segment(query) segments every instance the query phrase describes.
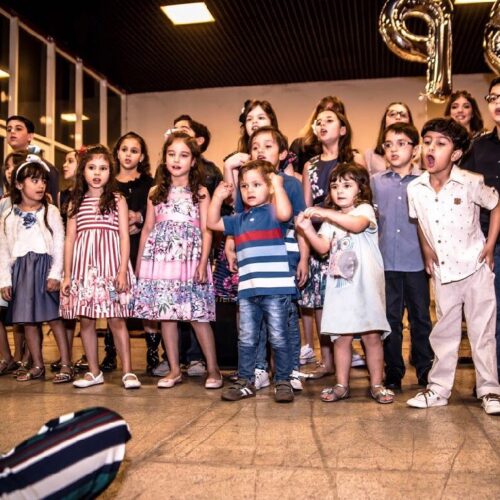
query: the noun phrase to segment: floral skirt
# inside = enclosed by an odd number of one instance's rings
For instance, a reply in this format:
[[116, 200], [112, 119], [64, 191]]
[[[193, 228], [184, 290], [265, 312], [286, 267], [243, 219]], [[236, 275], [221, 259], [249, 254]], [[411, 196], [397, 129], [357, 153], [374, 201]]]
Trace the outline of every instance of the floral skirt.
[[320, 309], [323, 308], [325, 293], [328, 271], [329, 257], [320, 257], [316, 254], [311, 254], [309, 261], [309, 275], [307, 283], [301, 291], [301, 300], [299, 301], [299, 305], [304, 308]]

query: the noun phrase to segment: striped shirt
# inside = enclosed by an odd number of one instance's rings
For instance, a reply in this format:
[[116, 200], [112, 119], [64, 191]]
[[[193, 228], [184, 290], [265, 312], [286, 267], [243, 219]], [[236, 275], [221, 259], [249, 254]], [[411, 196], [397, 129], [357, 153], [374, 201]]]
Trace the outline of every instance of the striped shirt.
[[287, 251], [281, 227], [276, 218], [272, 205], [266, 204], [232, 216], [223, 217], [225, 235], [234, 236], [237, 254], [239, 276], [238, 295], [240, 299], [264, 295], [295, 295], [296, 291], [293, 274], [290, 269]]

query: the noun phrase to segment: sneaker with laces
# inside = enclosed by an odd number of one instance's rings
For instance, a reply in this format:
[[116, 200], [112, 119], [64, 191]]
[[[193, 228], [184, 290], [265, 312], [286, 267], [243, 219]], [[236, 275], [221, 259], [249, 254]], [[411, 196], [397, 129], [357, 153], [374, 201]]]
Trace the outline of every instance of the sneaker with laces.
[[433, 407], [444, 406], [448, 404], [448, 399], [441, 396], [435, 392], [429, 389], [425, 390], [425, 391], [417, 393], [417, 395], [407, 401], [407, 405], [416, 408], [426, 408]]
[[238, 379], [235, 383], [224, 389], [221, 394], [221, 399], [228, 401], [237, 401], [242, 399], [251, 397], [255, 397], [256, 393], [256, 388], [252, 383], [245, 379]]
[[488, 415], [500, 415], [500, 395], [491, 393], [482, 397], [482, 406], [485, 411]]
[[277, 381], [275, 385], [275, 401], [279, 403], [286, 403], [294, 401], [294, 395], [293, 388], [290, 381]]
[[206, 367], [204, 361], [200, 360], [194, 360], [189, 363], [189, 364], [187, 368], [187, 375], [191, 377], [201, 376], [205, 376], [207, 372]]
[[355, 353], [352, 354], [351, 367], [362, 367], [366, 366], [366, 363], [364, 358], [362, 355]]
[[163, 360], [157, 367], [152, 370], [152, 372], [153, 376], [158, 377], [165, 377], [170, 371], [170, 369], [169, 364], [167, 360]]
[[307, 344], [303, 346], [302, 345], [300, 352], [299, 361], [301, 365], [304, 365], [310, 363], [314, 363], [316, 360], [315, 354], [313, 349]]
[[258, 390], [269, 386], [270, 384], [269, 376], [267, 372], [268, 371], [266, 371], [262, 369], [255, 369], [255, 389]]

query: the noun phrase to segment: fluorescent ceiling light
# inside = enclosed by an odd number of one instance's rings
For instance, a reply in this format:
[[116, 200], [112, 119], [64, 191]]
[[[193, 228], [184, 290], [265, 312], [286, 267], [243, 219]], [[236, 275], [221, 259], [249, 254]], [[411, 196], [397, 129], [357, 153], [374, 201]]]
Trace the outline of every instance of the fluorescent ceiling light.
[[[77, 118], [75, 113], [63, 113], [60, 115], [62, 120], [68, 122], [76, 122]], [[82, 115], [82, 120], [85, 121], [89, 120], [89, 117]]]
[[9, 78], [9, 73], [1, 69], [0, 70], [0, 78]]
[[177, 25], [192, 24], [210, 22], [214, 22], [215, 20], [204, 2], [196, 2], [192, 3], [162, 6], [161, 9], [172, 22], [173, 24]]
[[466, 4], [489, 3], [492, 3], [496, 0], [455, 0], [455, 5]]

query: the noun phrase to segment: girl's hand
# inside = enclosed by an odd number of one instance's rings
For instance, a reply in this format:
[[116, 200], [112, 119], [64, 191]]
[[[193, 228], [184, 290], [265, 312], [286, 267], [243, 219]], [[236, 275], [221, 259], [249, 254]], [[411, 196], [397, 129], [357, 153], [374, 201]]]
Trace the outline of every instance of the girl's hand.
[[229, 197], [232, 193], [234, 189], [233, 190], [233, 185], [224, 181], [221, 181], [218, 185], [213, 194], [213, 198], [217, 198], [222, 201]]
[[307, 216], [307, 208], [306, 212], [300, 212], [297, 217], [295, 223], [296, 226], [304, 232], [314, 227], [313, 226], [311, 220], [309, 216]]
[[142, 223], [143, 221], [142, 213], [129, 210], [128, 213], [129, 226], [132, 225], [137, 225]]
[[59, 291], [60, 287], [60, 281], [55, 279], [50, 278], [48, 279], [47, 280], [47, 288], [46, 288], [48, 292], [55, 292]]
[[4, 287], [0, 290], [1, 292], [2, 298], [7, 301], [10, 301], [12, 298], [12, 287], [10, 286], [6, 287]]
[[314, 218], [322, 221], [327, 217], [331, 210], [319, 207], [310, 207], [305, 210], [305, 213], [306, 217], [310, 218]]
[[203, 284], [207, 282], [207, 266], [200, 263], [197, 267], [195, 272], [195, 276], [194, 277], [196, 282], [199, 283]]
[[297, 284], [299, 288], [302, 288], [306, 283], [308, 279], [308, 274], [309, 268], [308, 259], [301, 259], [297, 267], [296, 276]]
[[68, 278], [64, 278], [61, 285], [60, 290], [61, 288], [61, 293], [65, 296], [69, 296], [70, 290], [70, 279]]
[[120, 271], [117, 276], [115, 285], [117, 293], [121, 293], [126, 291], [128, 287], [127, 273], [126, 270], [124, 271]]
[[129, 235], [133, 235], [137, 234], [141, 232], [141, 229], [140, 229], [134, 224], [130, 225], [129, 226]]
[[228, 158], [224, 163], [224, 167], [231, 169], [236, 169], [240, 168], [243, 164], [247, 163], [250, 159], [250, 155], [246, 153], [241, 152], [237, 153], [236, 153]]

